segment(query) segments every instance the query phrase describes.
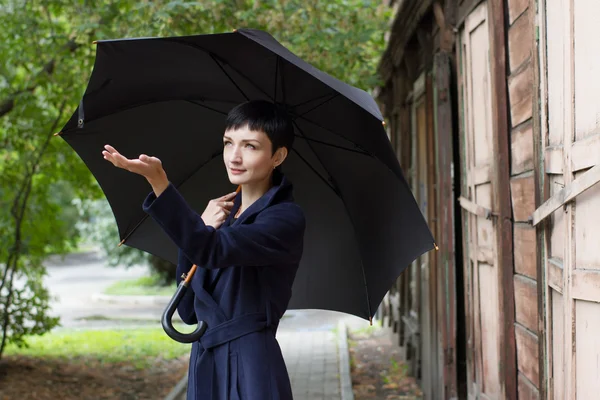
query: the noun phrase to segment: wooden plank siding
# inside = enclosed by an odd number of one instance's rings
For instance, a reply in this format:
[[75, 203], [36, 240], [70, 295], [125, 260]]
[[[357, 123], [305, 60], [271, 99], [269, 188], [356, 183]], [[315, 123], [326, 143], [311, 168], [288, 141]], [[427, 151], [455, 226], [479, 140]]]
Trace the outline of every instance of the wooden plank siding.
[[[413, 191], [436, 237], [439, 250], [422, 257], [402, 275], [384, 303], [381, 312], [386, 314], [386, 325], [398, 335], [398, 342], [404, 346], [412, 374], [417, 376], [424, 388], [425, 398], [460, 399], [459, 391], [466, 392], [463, 385], [457, 382], [459, 374], [464, 382], [464, 344], [458, 354], [457, 341], [462, 341], [465, 328], [463, 306], [458, 317], [456, 313], [456, 301], [464, 301], [462, 294], [463, 276], [459, 274], [460, 283], [456, 283], [456, 268], [462, 268], [462, 263], [456, 262], [457, 252], [462, 257], [460, 229], [456, 227], [454, 207], [458, 190], [452, 187], [458, 182], [456, 174], [458, 163], [453, 149], [458, 138], [453, 126], [457, 118], [452, 96], [456, 82], [452, 80], [451, 67], [456, 68], [453, 58], [453, 29], [456, 25], [458, 0], [445, 1], [434, 9], [434, 1], [408, 0], [400, 4], [393, 24], [389, 43], [380, 65], [380, 71], [386, 83], [378, 92], [378, 102], [385, 104], [384, 115], [387, 119], [390, 139]], [[485, 183], [491, 179], [491, 168], [482, 171], [474, 170], [474, 178]], [[489, 253], [483, 252], [478, 257], [490, 258]], [[457, 284], [462, 297], [457, 298]], [[458, 372], [459, 362], [462, 370]]]
[[514, 398], [525, 399], [539, 399], [540, 347], [539, 333], [540, 325], [538, 278], [538, 260], [536, 230], [529, 225], [529, 220], [536, 207], [535, 144], [536, 137], [533, 100], [536, 95], [534, 88], [535, 76], [533, 50], [535, 42], [535, 6], [531, 7], [531, 0], [507, 0], [508, 19], [505, 24], [508, 31], [508, 43], [507, 48], [508, 60], [507, 83], [509, 98], [509, 109], [511, 154], [510, 187], [512, 209], [513, 231], [514, 276], [515, 330], [517, 357], [517, 386]]
[[[511, 125], [508, 118], [509, 113], [514, 119], [518, 109], [519, 123], [526, 121], [526, 115], [531, 116], [531, 92], [529, 92], [529, 104], [527, 105], [527, 91], [514, 105], [515, 97], [507, 97], [507, 80], [506, 59], [511, 50], [506, 40], [507, 26], [505, 0], [489, 0], [489, 18], [491, 26], [490, 42], [490, 62], [493, 99], [492, 104], [494, 127], [494, 165], [496, 173], [494, 202], [499, 213], [497, 238], [498, 260], [498, 280], [501, 286], [500, 305], [500, 316], [503, 322], [500, 376], [503, 383], [503, 398], [517, 398], [517, 371], [515, 333], [515, 304], [513, 278], [514, 261], [513, 244], [513, 223], [511, 205], [510, 161]], [[510, 93], [513, 94], [513, 84], [511, 75], [508, 84]], [[512, 127], [519, 125], [512, 119]], [[510, 113], [507, 111], [510, 103]]]
[[440, 277], [437, 290], [438, 324], [443, 357], [443, 391], [441, 398], [446, 399], [454, 399], [458, 397], [457, 368], [457, 327], [456, 262], [454, 209], [456, 194], [453, 187], [453, 132], [453, 127], [451, 77], [451, 58], [446, 52], [440, 52], [435, 55], [434, 67], [435, 87], [435, 117], [437, 173], [437, 180], [439, 187], [437, 194], [437, 199], [439, 210], [438, 236], [439, 254], [439, 269]]
[[593, 0], [546, 0], [541, 2], [537, 18], [540, 28], [540, 41], [536, 48], [540, 89], [539, 125], [534, 128], [542, 138], [535, 151], [536, 163], [541, 167], [536, 176], [536, 209], [533, 220], [538, 234], [538, 243], [544, 247], [538, 251], [544, 255], [540, 271], [548, 285], [540, 289], [543, 303], [540, 308], [545, 317], [545, 326], [540, 337], [543, 342], [541, 357], [544, 361], [541, 381], [548, 399], [578, 399], [597, 398], [598, 392], [600, 347], [597, 338], [597, 332], [600, 328], [600, 253], [596, 242], [600, 232], [597, 215], [600, 204], [600, 185], [598, 175], [600, 168], [600, 92], [600, 61], [597, 56], [600, 46], [597, 39], [594, 15], [600, 13], [600, 3]]
[[[600, 301], [600, 261], [589, 255], [599, 230], [585, 222], [599, 206], [600, 186], [594, 185], [567, 204], [568, 213], [561, 209], [548, 213], [548, 219], [532, 227], [532, 217], [544, 202], [600, 163], [600, 131], [592, 117], [599, 103], [592, 93], [600, 93], [600, 86], [578, 100], [586, 104], [585, 115], [574, 114], [570, 96], [582, 92], [575, 89], [584, 82], [574, 75], [591, 76], [589, 72], [577, 70], [578, 65], [595, 64], [593, 59], [561, 64], [558, 60], [579, 54], [567, 46], [576, 36], [573, 21], [585, 15], [573, 7], [573, 0], [461, 0], [440, 2], [404, 0], [392, 25], [390, 40], [380, 66], [387, 98], [384, 115], [390, 120], [390, 139], [410, 183], [438, 241], [440, 251], [423, 257], [402, 275], [386, 305], [390, 326], [405, 350], [414, 374], [420, 374], [427, 398], [453, 398], [460, 384], [456, 364], [456, 341], [465, 340], [469, 398], [496, 399], [571, 398], [586, 389], [595, 378], [590, 372], [580, 379], [566, 371], [590, 368], [593, 359], [575, 350], [590, 341], [588, 325], [595, 328], [600, 324], [588, 302]], [[457, 59], [457, 109], [452, 110], [444, 101], [446, 94], [435, 91], [441, 84], [437, 71], [442, 60], [435, 51], [438, 44]], [[461, 159], [460, 192], [448, 175], [452, 161], [452, 140], [457, 141]], [[546, 46], [545, 24], [547, 2], [554, 5], [552, 46]], [[464, 304], [463, 338], [456, 337], [456, 301]], [[463, 221], [447, 223], [453, 207], [462, 205]], [[452, 133], [450, 112], [460, 121], [454, 137], [441, 135], [444, 126]], [[455, 271], [460, 268], [464, 293], [457, 297]], [[454, 48], [446, 21], [451, 19], [458, 45]], [[461, 224], [462, 237], [451, 239], [455, 224]], [[420, 94], [413, 84], [423, 75]], [[455, 249], [461, 249], [462, 260], [455, 260]], [[572, 128], [573, 137], [567, 144], [567, 131]], [[555, 82], [549, 97], [548, 81]], [[547, 71], [545, 64], [553, 63], [553, 70]], [[587, 325], [569, 327], [573, 321]], [[593, 0], [581, 0], [588, 8]], [[540, 49], [549, 47], [550, 56]]]

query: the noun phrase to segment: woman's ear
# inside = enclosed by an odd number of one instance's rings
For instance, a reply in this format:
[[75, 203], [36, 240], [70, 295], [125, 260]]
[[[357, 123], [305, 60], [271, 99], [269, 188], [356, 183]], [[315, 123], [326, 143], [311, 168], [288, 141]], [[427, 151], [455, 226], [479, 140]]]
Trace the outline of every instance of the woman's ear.
[[283, 163], [287, 156], [288, 155], [288, 151], [286, 147], [280, 147], [280, 148], [276, 150], [274, 157], [274, 167], [278, 167], [279, 166]]

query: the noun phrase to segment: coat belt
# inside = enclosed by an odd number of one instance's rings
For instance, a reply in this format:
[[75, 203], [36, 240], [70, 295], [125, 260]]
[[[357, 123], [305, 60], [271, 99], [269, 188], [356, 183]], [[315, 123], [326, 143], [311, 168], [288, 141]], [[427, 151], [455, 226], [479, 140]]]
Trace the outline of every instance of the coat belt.
[[[234, 340], [251, 333], [258, 332], [266, 329], [271, 328], [271, 321], [267, 313], [253, 313], [237, 317], [208, 329], [204, 334], [199, 341], [198, 346], [205, 349], [196, 367], [205, 373], [211, 375], [209, 379], [209, 386], [195, 385], [195, 399], [229, 399], [229, 382], [231, 372], [229, 362], [229, 343]], [[215, 376], [221, 377], [218, 383], [214, 379]], [[196, 372], [194, 371], [191, 378], [196, 379]]]
[[207, 330], [201, 338], [200, 343], [204, 349], [211, 349], [251, 333], [260, 331], [269, 327], [268, 319], [266, 313], [253, 313], [240, 316], [227, 321]]

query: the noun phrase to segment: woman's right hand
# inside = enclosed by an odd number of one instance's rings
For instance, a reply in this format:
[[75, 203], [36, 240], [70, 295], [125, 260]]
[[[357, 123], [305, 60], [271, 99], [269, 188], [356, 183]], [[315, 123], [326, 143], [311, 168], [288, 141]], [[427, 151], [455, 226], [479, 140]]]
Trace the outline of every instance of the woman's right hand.
[[211, 226], [216, 229], [217, 229], [223, 224], [227, 217], [230, 213], [233, 206], [233, 200], [237, 193], [233, 192], [216, 199], [211, 200], [208, 204], [206, 208], [201, 217], [206, 226]]

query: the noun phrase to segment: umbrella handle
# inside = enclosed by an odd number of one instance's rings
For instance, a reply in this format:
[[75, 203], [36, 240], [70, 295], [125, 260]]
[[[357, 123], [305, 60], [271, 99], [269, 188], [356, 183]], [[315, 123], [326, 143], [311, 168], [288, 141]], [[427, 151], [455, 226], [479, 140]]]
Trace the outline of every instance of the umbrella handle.
[[[180, 283], [175, 293], [168, 304], [161, 317], [161, 323], [164, 330], [167, 335], [174, 340], [181, 343], [190, 343], [198, 341], [203, 335], [207, 329], [208, 325], [204, 321], [200, 321], [196, 330], [190, 333], [186, 334], [180, 332], [175, 329], [172, 324], [172, 317], [180, 301], [186, 293], [192, 278], [198, 266], [194, 264], [188, 273]], [[236, 188], [236, 193], [241, 192], [241, 185]]]
[[199, 321], [198, 327], [193, 332], [185, 334], [178, 331], [173, 327], [172, 321], [172, 317], [181, 299], [182, 299], [186, 292], [197, 267], [196, 265], [193, 265], [191, 269], [184, 279], [179, 285], [175, 293], [168, 304], [161, 317], [161, 323], [164, 330], [167, 335], [174, 340], [181, 343], [191, 343], [199, 340], [205, 332], [208, 326], [205, 321]]

